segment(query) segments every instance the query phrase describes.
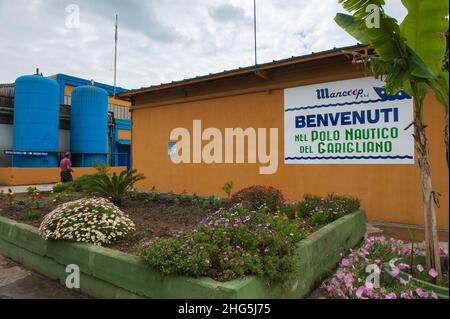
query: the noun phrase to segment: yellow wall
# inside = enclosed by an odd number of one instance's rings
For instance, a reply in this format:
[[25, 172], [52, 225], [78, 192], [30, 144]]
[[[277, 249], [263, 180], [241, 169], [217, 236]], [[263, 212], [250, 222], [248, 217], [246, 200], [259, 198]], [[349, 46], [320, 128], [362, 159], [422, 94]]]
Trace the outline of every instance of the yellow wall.
[[[224, 195], [220, 188], [228, 180], [234, 180], [236, 190], [255, 184], [271, 185], [282, 190], [289, 201], [299, 200], [304, 194], [326, 195], [331, 192], [356, 196], [360, 198], [370, 220], [415, 224], [423, 224], [421, 193], [418, 165], [284, 165], [284, 100], [282, 88], [271, 91], [208, 99], [157, 107], [137, 108], [133, 111], [133, 167], [149, 177], [138, 185], [139, 189], [148, 190], [155, 186], [158, 191], [187, 192], [191, 193]], [[179, 127], [188, 128], [192, 133], [192, 123], [194, 119], [201, 119], [203, 128], [216, 127], [220, 129], [240, 127], [279, 128], [279, 169], [275, 175], [259, 175], [258, 170], [259, 164], [185, 164], [175, 165], [168, 158], [168, 143], [172, 129]], [[430, 125], [427, 130], [431, 146], [430, 155], [434, 187], [441, 195], [441, 208], [437, 208], [438, 226], [447, 228], [449, 219], [448, 177], [443, 140], [443, 109], [432, 96], [427, 96], [426, 122]]]
[[66, 85], [65, 86], [64, 95], [67, 96], [71, 96], [72, 94], [72, 90], [76, 88], [74, 86]]
[[131, 131], [129, 130], [120, 130], [119, 128], [118, 133], [118, 138], [122, 140], [131, 140]]
[[[56, 183], [60, 181], [60, 168], [0, 168], [0, 186], [11, 186], [28, 185], [47, 184], [51, 184]], [[82, 175], [87, 174], [93, 174], [96, 172], [95, 168], [74, 168], [73, 178], [76, 178]], [[128, 169], [125, 167], [111, 167], [111, 173], [115, 172], [119, 173], [122, 171]]]

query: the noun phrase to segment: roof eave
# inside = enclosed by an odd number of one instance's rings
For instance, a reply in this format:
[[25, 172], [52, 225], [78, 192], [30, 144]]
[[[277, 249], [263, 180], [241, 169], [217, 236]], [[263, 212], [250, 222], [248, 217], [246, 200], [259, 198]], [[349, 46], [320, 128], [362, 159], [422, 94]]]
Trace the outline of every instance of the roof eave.
[[[193, 84], [202, 83], [214, 80], [229, 78], [236, 76], [254, 73], [255, 71], [255, 66], [246, 67], [237, 69], [184, 80], [133, 90], [118, 94], [118, 98], [125, 99], [131, 99], [136, 95], [160, 91], [180, 87], [184, 87]], [[364, 45], [358, 44], [358, 45], [336, 48], [329, 50], [302, 56], [290, 58], [258, 65], [258, 69], [263, 71], [285, 66], [313, 61], [329, 57], [337, 56], [347, 54], [343, 51], [356, 50], [361, 51], [368, 47]]]

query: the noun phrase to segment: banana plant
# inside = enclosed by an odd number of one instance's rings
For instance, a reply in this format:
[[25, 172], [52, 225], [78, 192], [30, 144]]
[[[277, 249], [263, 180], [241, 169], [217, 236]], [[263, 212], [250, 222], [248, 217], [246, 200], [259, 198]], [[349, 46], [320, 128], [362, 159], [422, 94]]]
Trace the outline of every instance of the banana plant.
[[408, 11], [408, 14], [400, 25], [401, 35], [405, 38], [406, 42], [422, 59], [433, 72], [436, 78], [430, 84], [436, 98], [444, 108], [445, 115], [444, 142], [446, 146], [446, 155], [447, 167], [449, 167], [449, 72], [443, 66], [447, 46], [448, 26], [449, 1], [434, 1], [403, 0], [401, 1]]
[[[415, 0], [402, 0], [409, 13], [401, 25], [393, 18], [386, 14], [383, 7], [385, 4], [384, 0], [338, 0], [350, 14], [337, 14], [335, 22], [360, 42], [368, 46], [375, 54], [354, 54], [363, 61], [365, 66], [374, 76], [386, 82], [386, 91], [392, 95], [402, 89], [413, 96], [414, 110], [414, 137], [420, 170], [425, 229], [427, 265], [429, 269], [434, 268], [438, 273], [438, 281], [442, 275], [439, 251], [435, 210], [434, 204], [437, 200], [437, 194], [433, 189], [428, 155], [429, 143], [425, 130], [426, 126], [424, 122], [424, 102], [426, 94], [431, 89], [445, 101], [444, 79], [440, 78], [440, 71], [445, 50], [442, 46], [441, 32], [446, 30], [447, 26], [443, 29], [442, 21], [448, 13], [448, 5], [443, 4], [446, 0], [423, 1]], [[369, 24], [368, 20], [374, 13], [378, 15], [379, 26], [375, 27]]]

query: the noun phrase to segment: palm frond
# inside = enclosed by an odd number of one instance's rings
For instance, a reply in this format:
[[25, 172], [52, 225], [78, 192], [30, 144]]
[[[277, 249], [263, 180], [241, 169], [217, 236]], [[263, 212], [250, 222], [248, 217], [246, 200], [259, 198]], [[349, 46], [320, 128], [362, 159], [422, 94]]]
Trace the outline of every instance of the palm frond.
[[100, 194], [100, 195], [111, 199], [113, 203], [120, 207], [123, 199], [127, 192], [133, 187], [135, 183], [146, 178], [143, 174], [137, 174], [137, 170], [133, 170], [131, 171], [122, 171], [118, 176], [115, 172], [110, 176], [106, 174], [98, 174], [94, 176], [89, 182], [86, 188], [87, 188], [89, 192]]

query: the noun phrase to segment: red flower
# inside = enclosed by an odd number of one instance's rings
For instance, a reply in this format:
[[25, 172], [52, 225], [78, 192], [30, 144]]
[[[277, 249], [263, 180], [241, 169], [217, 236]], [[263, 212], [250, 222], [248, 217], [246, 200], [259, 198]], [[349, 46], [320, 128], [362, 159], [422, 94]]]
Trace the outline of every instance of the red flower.
[[41, 200], [42, 200], [42, 194], [39, 193], [37, 196], [38, 199]]

